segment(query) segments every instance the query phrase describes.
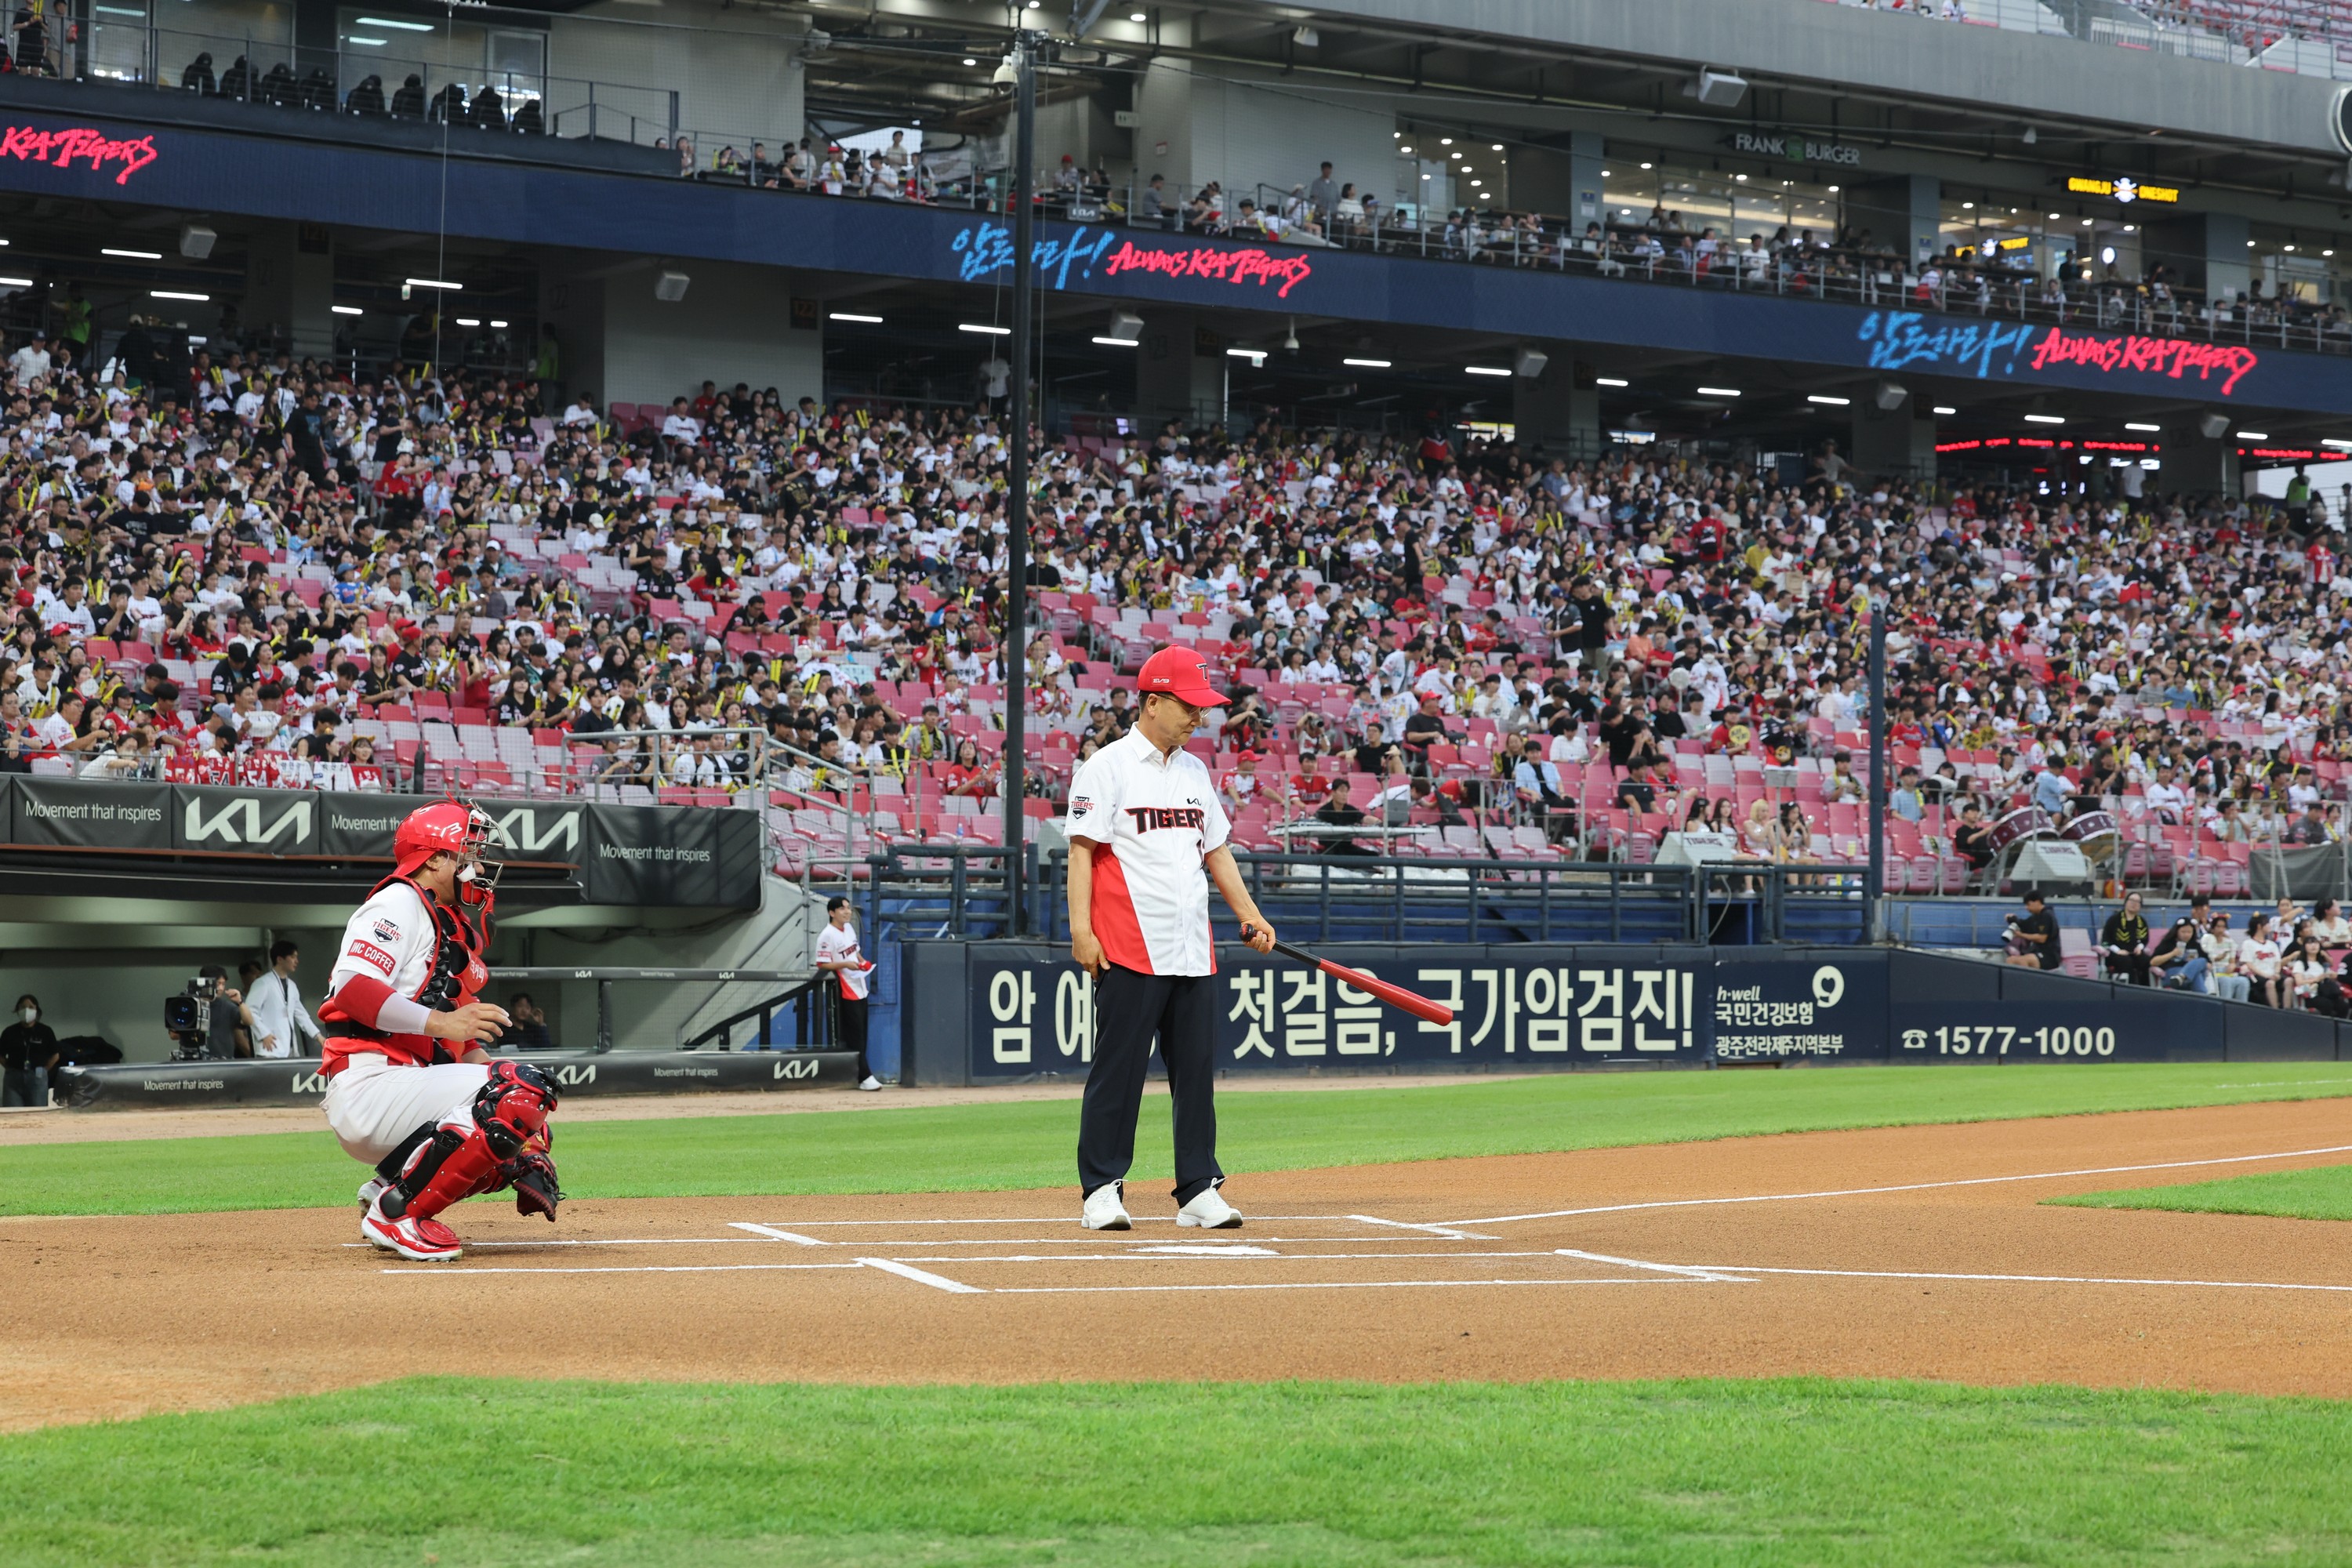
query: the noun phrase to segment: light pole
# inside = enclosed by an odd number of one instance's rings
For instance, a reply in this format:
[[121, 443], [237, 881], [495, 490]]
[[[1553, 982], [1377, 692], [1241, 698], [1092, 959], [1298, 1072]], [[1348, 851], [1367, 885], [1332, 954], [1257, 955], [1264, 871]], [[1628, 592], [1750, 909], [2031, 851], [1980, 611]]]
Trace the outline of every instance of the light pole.
[[1029, 416], [1028, 390], [1031, 376], [1035, 82], [1037, 33], [1017, 30], [1006, 62], [1013, 72], [1012, 352], [1013, 429], [1010, 448], [1007, 529], [1008, 571], [1003, 647], [1007, 695], [1005, 755], [1002, 788], [1009, 935], [1025, 935], [1023, 877], [1026, 849], [1024, 830], [1026, 578], [1028, 560]]

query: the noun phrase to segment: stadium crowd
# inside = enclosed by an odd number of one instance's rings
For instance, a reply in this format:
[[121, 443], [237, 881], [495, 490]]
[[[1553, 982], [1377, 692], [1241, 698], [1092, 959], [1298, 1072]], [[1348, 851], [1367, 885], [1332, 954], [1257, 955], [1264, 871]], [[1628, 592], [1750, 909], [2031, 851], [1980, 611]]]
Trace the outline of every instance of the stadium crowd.
[[[1890, 616], [1892, 822], [1899, 860], [1937, 887], [1992, 862], [1992, 824], [2019, 810], [2117, 815], [2144, 875], [2231, 877], [2254, 842], [2332, 839], [2352, 722], [2346, 636], [2352, 588], [2325, 504], [2040, 494], [1962, 483], [1929, 489], [1862, 474], [1828, 446], [1804, 476], [1622, 450], [1595, 464], [1533, 463], [1510, 446], [1259, 428], [1223, 435], [1170, 427], [1147, 441], [1072, 437], [1038, 446], [1031, 638], [1013, 658], [1029, 680], [1034, 810], [1129, 712], [1119, 675], [1159, 641], [1192, 640], [1217, 661], [1238, 698], [1208, 746], [1247, 844], [1321, 815], [1323, 845], [1353, 850], [1352, 826], [1407, 852], [1646, 857], [1668, 830], [1706, 824], [1766, 858], [1847, 859], [1863, 834], [1861, 649], [1866, 612]], [[769, 786], [801, 803], [878, 789], [903, 837], [991, 833], [1003, 736], [1006, 429], [996, 413], [835, 406], [707, 384], [653, 421], [579, 402], [542, 410], [534, 384], [457, 374], [348, 383], [315, 363], [199, 351], [185, 385], [56, 362], [37, 339], [10, 354], [0, 427], [0, 556], [15, 595], [0, 671], [0, 769], [372, 787], [603, 788], [698, 803]]]

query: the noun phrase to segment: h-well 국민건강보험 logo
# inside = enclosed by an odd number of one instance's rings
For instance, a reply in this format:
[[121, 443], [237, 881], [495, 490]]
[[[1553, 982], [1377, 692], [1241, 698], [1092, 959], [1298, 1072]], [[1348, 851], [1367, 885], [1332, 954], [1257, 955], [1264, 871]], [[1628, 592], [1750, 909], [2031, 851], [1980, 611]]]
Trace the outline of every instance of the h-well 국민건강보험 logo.
[[49, 132], [30, 126], [11, 125], [0, 130], [0, 156], [67, 167], [86, 160], [94, 173], [103, 172], [110, 163], [121, 165], [113, 183], [125, 185], [133, 174], [156, 161], [159, 155], [152, 135], [132, 139], [117, 139], [87, 126]]
[[1985, 378], [2014, 374], [2021, 367], [2035, 372], [2061, 365], [2083, 365], [2108, 374], [2138, 374], [2219, 384], [2222, 396], [2231, 395], [2243, 377], [2258, 366], [2261, 355], [2249, 346], [2147, 335], [2072, 331], [2061, 327], [1990, 321], [1958, 321], [1906, 311], [1872, 311], [1863, 321], [1857, 337], [1869, 345], [1869, 364], [1874, 369], [1929, 368]]
[[[1201, 243], [1169, 245], [1137, 244], [1108, 231], [1081, 227], [1066, 237], [1042, 236], [1033, 241], [1033, 261], [1043, 283], [1057, 290], [1091, 279], [1097, 266], [1106, 277], [1137, 271], [1240, 285], [1271, 286], [1283, 300], [1313, 274], [1313, 262], [1304, 254], [1278, 254], [1262, 247], [1229, 247]], [[1013, 247], [1009, 226], [984, 220], [961, 229], [950, 241], [961, 281], [979, 281], [1013, 265]]]

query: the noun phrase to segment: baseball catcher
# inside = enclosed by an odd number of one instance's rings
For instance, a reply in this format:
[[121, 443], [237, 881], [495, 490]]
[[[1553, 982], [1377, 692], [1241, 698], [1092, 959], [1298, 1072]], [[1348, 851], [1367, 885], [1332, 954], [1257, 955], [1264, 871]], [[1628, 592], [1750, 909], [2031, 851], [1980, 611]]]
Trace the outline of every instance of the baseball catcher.
[[363, 1240], [419, 1262], [457, 1258], [463, 1244], [437, 1216], [463, 1197], [512, 1187], [520, 1212], [555, 1217], [560, 1194], [547, 1121], [558, 1100], [552, 1082], [534, 1066], [490, 1059], [485, 1047], [509, 1022], [504, 1009], [475, 998], [488, 975], [484, 963], [498, 867], [485, 858], [493, 826], [485, 813], [465, 803], [448, 800], [413, 811], [395, 832], [395, 868], [350, 919], [318, 1017], [323, 1030], [324, 1114], [345, 1152], [375, 1168], [358, 1192]]

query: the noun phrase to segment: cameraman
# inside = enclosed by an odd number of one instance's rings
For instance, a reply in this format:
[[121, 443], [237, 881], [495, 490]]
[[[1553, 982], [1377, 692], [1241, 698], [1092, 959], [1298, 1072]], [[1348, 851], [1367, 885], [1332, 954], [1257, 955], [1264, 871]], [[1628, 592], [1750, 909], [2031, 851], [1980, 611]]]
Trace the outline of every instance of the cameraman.
[[240, 1026], [249, 1032], [255, 1023], [251, 1012], [244, 1004], [240, 993], [226, 984], [226, 971], [219, 964], [204, 965], [191, 993], [201, 1000], [209, 1002], [209, 1028], [204, 1031], [174, 1032], [181, 1059], [232, 1059], [239, 1054], [237, 1036]]

